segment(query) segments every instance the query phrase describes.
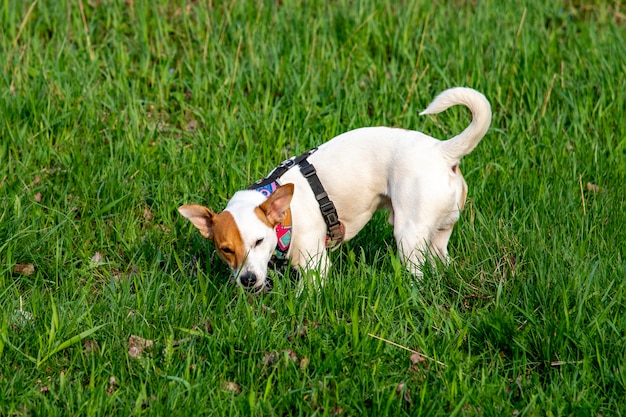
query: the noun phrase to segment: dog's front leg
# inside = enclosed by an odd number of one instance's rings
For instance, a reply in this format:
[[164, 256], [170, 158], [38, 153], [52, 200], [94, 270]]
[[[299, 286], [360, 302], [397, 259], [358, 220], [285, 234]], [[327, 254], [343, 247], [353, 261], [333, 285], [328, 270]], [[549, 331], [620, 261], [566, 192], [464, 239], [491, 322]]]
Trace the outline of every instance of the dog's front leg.
[[325, 248], [325, 242], [323, 241], [316, 246], [311, 245], [309, 248], [300, 248], [294, 258], [294, 263], [298, 268], [300, 273], [301, 279], [298, 285], [298, 295], [301, 294], [305, 287], [319, 291], [325, 283], [331, 263]]

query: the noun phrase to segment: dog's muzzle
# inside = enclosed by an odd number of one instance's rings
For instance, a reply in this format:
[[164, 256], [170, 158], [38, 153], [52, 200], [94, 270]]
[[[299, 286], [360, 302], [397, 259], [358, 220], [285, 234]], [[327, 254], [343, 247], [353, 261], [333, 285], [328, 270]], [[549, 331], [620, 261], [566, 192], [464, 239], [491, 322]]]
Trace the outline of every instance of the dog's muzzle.
[[258, 280], [256, 275], [253, 273], [247, 273], [239, 276], [239, 282], [242, 287], [246, 290], [251, 292], [260, 293], [265, 293], [271, 290], [273, 286], [273, 282], [269, 277], [265, 279], [263, 285], [256, 286]]
[[257, 276], [253, 273], [246, 273], [239, 276], [239, 281], [244, 288], [249, 289], [253, 288], [255, 285], [257, 281]]

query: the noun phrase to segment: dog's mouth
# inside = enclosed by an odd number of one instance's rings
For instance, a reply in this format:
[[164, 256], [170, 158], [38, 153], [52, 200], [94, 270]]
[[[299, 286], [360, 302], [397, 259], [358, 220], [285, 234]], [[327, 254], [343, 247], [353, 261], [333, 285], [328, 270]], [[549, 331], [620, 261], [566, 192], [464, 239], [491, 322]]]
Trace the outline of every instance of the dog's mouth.
[[259, 285], [260, 286], [247, 287], [238, 283], [236, 278], [232, 277], [230, 281], [234, 284], [243, 288], [247, 292], [253, 294], [265, 294], [270, 292], [273, 288], [273, 280], [268, 277], [264, 280], [263, 284]]
[[273, 288], [273, 282], [270, 278], [266, 278], [266, 280], [261, 285], [253, 287], [248, 287], [242, 286], [246, 291], [247, 292], [253, 294], [266, 294], [270, 292]]

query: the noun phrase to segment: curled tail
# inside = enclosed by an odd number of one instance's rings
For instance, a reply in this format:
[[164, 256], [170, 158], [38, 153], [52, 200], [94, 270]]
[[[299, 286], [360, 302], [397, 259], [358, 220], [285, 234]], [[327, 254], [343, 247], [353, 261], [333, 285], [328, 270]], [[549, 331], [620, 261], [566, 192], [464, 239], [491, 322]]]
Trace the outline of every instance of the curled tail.
[[439, 113], [455, 105], [464, 105], [469, 108], [472, 114], [472, 122], [465, 130], [458, 135], [448, 140], [442, 141], [440, 145], [443, 153], [454, 161], [458, 161], [464, 156], [470, 153], [477, 145], [486, 133], [490, 125], [491, 119], [491, 109], [490, 104], [483, 94], [470, 88], [460, 87], [456, 87], [444, 91], [437, 96], [420, 115], [435, 114]]

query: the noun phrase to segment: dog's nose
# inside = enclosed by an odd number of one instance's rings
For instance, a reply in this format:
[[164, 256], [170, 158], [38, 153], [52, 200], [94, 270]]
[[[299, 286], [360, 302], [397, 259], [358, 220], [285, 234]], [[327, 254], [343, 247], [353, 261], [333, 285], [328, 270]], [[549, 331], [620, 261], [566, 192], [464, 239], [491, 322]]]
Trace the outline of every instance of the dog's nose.
[[250, 288], [254, 286], [257, 282], [257, 278], [255, 274], [251, 273], [248, 273], [240, 275], [239, 279], [242, 286], [246, 288]]

